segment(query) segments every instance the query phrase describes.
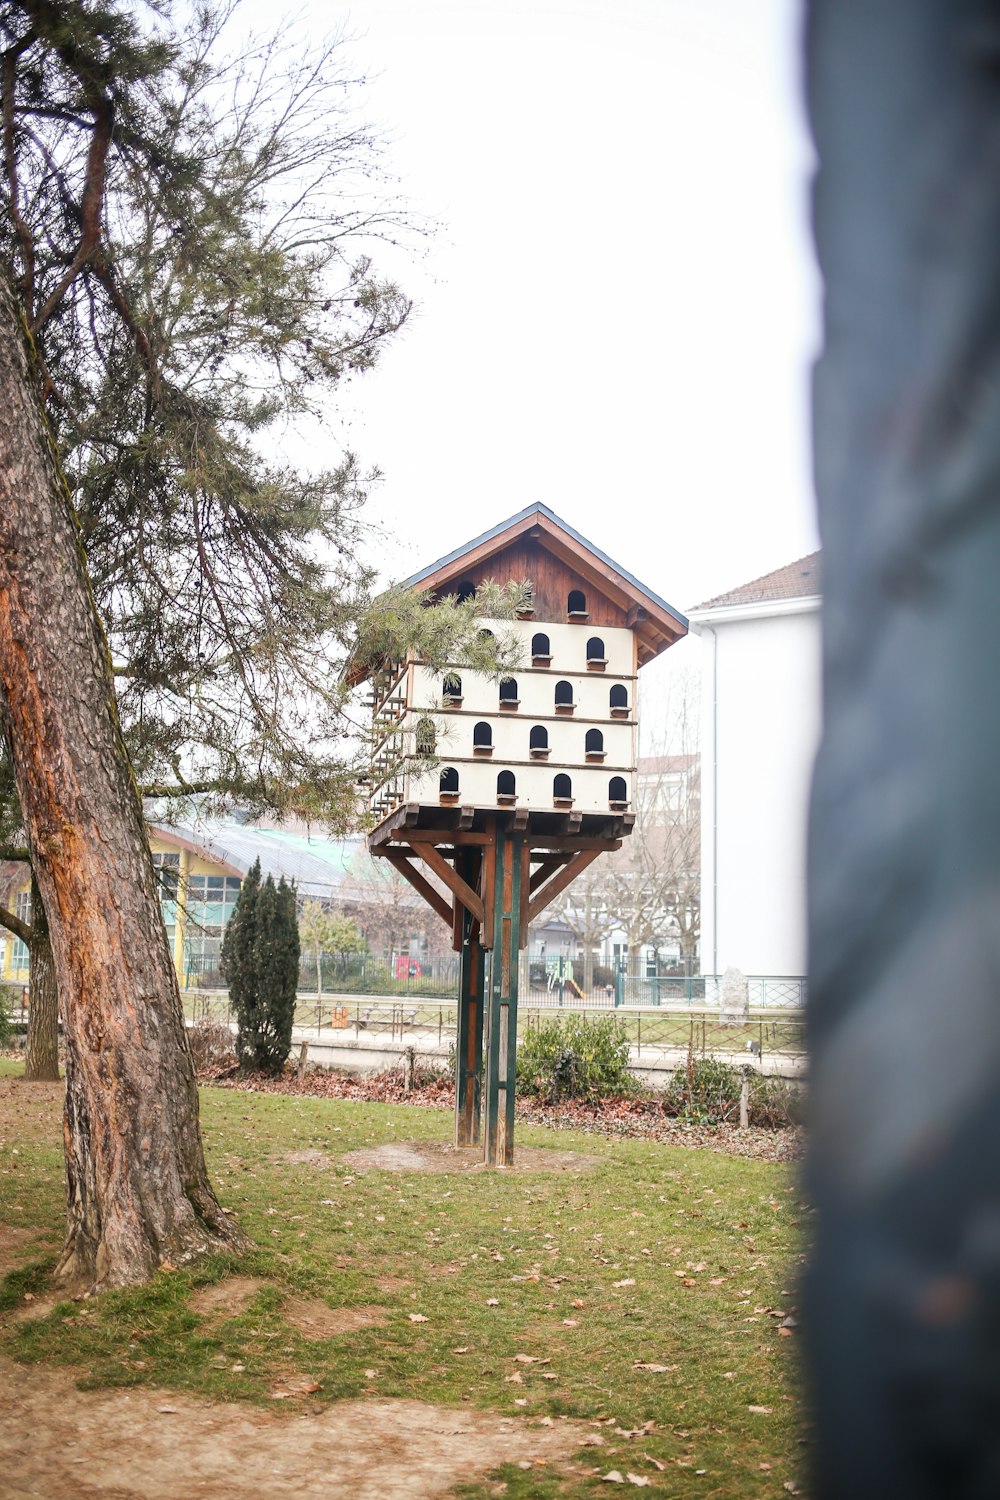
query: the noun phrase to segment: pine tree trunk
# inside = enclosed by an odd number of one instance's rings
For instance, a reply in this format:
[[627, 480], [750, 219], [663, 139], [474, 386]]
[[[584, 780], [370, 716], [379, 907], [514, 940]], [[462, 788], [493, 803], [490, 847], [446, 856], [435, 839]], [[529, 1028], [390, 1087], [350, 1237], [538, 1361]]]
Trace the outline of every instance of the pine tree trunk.
[[177, 1263], [209, 1249], [246, 1242], [221, 1209], [208, 1181], [201, 1144], [194, 1073], [137, 793], [118, 725], [108, 651], [92, 597], [71, 506], [39, 408], [28, 345], [6, 279], [0, 276], [0, 648], [0, 705], [33, 867], [47, 913], [66, 1038], [67, 1243], [56, 1275], [70, 1287], [100, 1288], [140, 1282], [165, 1261]]
[[44, 904], [35, 879], [32, 874], [32, 926], [29, 946], [29, 1008], [24, 1077], [28, 1081], [56, 1081], [59, 1077], [58, 1054], [58, 996], [53, 955]]

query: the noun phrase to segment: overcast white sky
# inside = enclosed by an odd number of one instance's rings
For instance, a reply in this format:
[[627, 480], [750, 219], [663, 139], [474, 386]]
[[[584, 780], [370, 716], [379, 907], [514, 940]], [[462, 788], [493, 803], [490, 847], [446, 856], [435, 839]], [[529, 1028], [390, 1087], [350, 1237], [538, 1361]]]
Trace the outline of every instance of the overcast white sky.
[[[358, 0], [343, 10], [331, 0], [310, 0], [296, 25], [317, 38], [345, 20], [357, 37], [350, 50], [359, 67], [374, 74], [365, 112], [393, 138], [391, 160], [414, 207], [442, 221], [424, 259], [405, 268], [403, 279], [419, 305], [405, 334], [342, 406], [347, 441], [386, 474], [372, 507], [392, 535], [381, 559], [387, 577], [405, 576], [536, 499], [542, 500], [680, 610], [814, 549], [808, 430], [808, 377], [816, 342], [818, 292], [808, 236], [809, 147], [800, 103], [797, 0]], [[251, 0], [246, 13], [270, 25], [274, 7]]]

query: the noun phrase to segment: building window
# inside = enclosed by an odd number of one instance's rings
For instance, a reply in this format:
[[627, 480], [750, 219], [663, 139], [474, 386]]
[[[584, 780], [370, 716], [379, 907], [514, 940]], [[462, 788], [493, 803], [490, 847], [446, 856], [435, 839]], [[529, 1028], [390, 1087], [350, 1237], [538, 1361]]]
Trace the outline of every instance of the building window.
[[[19, 938], [14, 938], [11, 949], [11, 969], [15, 972], [23, 972], [29, 968], [29, 951], [27, 945]], [[31, 893], [30, 888], [18, 893], [15, 900], [15, 915], [30, 928], [32, 921], [32, 910]]]
[[493, 750], [492, 727], [488, 721], [480, 721], [474, 726], [473, 735], [473, 751], [476, 756], [490, 756]]
[[610, 688], [609, 701], [611, 716], [616, 718], [628, 716], [628, 699], [626, 687], [618, 682]]
[[607, 664], [604, 642], [600, 637], [593, 637], [588, 639], [586, 649], [587, 662], [588, 670], [594, 671], [598, 670], [603, 671]]
[[596, 728], [591, 728], [586, 732], [585, 741], [585, 752], [587, 761], [603, 760], [605, 755], [603, 736], [602, 732]]
[[623, 777], [615, 776], [609, 780], [609, 802], [612, 810], [622, 811], [627, 807], [628, 797], [627, 783]]
[[579, 590], [573, 590], [569, 592], [567, 603], [567, 612], [570, 618], [588, 618], [586, 598], [583, 592]]
[[573, 687], [569, 681], [562, 680], [556, 683], [554, 697], [555, 708], [557, 713], [572, 713], [574, 709], [573, 694]]
[[572, 786], [571, 779], [566, 773], [561, 773], [555, 776], [553, 784], [553, 799], [558, 804], [567, 804], [572, 802]]
[[444, 706], [460, 704], [463, 698], [462, 680], [457, 674], [449, 674], [444, 680], [442, 694]]
[[515, 678], [505, 678], [500, 682], [499, 691], [499, 697], [500, 707], [506, 709], [515, 709], [519, 706], [518, 685]]
[[548, 666], [551, 661], [550, 637], [543, 633], [538, 633], [533, 636], [531, 646], [532, 663], [536, 666]]
[[164, 852], [152, 851], [152, 862], [156, 875], [158, 892], [161, 905], [168, 903], [176, 903], [179, 886], [180, 872], [180, 852]]
[[516, 784], [514, 774], [507, 769], [499, 773], [497, 779], [497, 800], [499, 804], [514, 804], [516, 797]]
[[217, 980], [224, 929], [233, 913], [242, 883], [240, 878], [232, 876], [190, 875], [187, 881], [185, 908], [186, 914], [184, 953], [185, 982], [193, 978], [203, 983]]
[[536, 725], [531, 728], [529, 736], [529, 751], [532, 759], [547, 759], [549, 754], [549, 743], [547, 730], [544, 726]]
[[172, 953], [176, 929], [180, 875], [180, 852], [166, 852], [152, 851], [152, 858], [162, 918], [165, 926], [169, 945]]

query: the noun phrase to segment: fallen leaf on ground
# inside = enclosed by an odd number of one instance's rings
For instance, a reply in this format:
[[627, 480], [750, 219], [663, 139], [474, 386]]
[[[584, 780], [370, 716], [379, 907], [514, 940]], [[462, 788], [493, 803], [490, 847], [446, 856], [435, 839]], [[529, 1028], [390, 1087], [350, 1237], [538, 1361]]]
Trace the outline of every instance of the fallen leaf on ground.
[[157, 1412], [163, 1414], [174, 1414], [179, 1410], [175, 1406], [167, 1405], [156, 1407]]
[[624, 1478], [620, 1471], [612, 1470], [602, 1476], [602, 1480], [606, 1482], [624, 1483]]
[[612, 1283], [613, 1287], [619, 1288], [633, 1286], [636, 1284], [634, 1278], [625, 1278]]
[[499, 1299], [491, 1298], [486, 1301], [486, 1306], [499, 1306]]
[[662, 1462], [651, 1455], [647, 1453], [648, 1454], [643, 1454], [643, 1458], [654, 1466], [658, 1471], [663, 1472], [665, 1471], [667, 1466]]
[[747, 1410], [752, 1413], [757, 1414], [772, 1414], [773, 1408], [761, 1405], [748, 1405]]
[[471, 1346], [457, 1346], [452, 1351], [453, 1353], [459, 1355], [464, 1354], [470, 1351]]
[[540, 1362], [538, 1357], [532, 1356], [523, 1353], [519, 1353], [513, 1357], [518, 1363], [529, 1364]]
[[627, 1471], [626, 1478], [628, 1482], [637, 1487], [649, 1487], [652, 1482], [648, 1477], [637, 1475]]
[[646, 1363], [636, 1362], [633, 1367], [637, 1370], [642, 1370], [654, 1373], [659, 1373], [674, 1372], [680, 1367], [675, 1364], [671, 1365], [667, 1365], [655, 1363]]
[[269, 1397], [273, 1400], [281, 1400], [305, 1396], [314, 1393], [322, 1388], [321, 1383], [307, 1376], [291, 1376], [280, 1378], [269, 1390]]
[[408, 1320], [413, 1323], [420, 1323], [429, 1321], [428, 1317], [419, 1313], [408, 1313]]

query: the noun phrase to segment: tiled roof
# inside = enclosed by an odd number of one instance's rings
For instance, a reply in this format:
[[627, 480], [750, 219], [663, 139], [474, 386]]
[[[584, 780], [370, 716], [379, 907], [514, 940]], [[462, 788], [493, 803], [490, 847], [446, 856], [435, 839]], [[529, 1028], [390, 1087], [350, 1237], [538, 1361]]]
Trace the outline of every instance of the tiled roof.
[[638, 776], [650, 776], [664, 774], [681, 774], [692, 769], [699, 762], [699, 755], [695, 753], [673, 755], [638, 757]]
[[816, 596], [821, 594], [821, 553], [817, 551], [694, 607], [698, 610]]

